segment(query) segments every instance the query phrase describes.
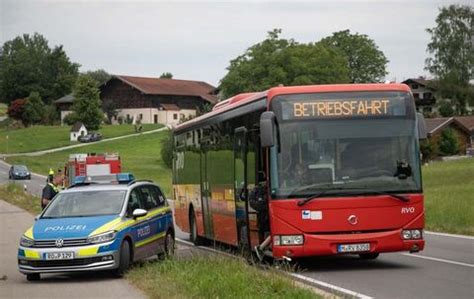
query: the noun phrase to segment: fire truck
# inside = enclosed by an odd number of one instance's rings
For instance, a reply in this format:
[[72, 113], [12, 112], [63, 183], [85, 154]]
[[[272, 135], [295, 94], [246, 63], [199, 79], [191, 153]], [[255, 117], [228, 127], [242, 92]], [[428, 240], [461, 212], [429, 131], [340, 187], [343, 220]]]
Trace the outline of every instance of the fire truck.
[[65, 168], [65, 173], [67, 186], [74, 184], [76, 177], [95, 176], [104, 176], [121, 173], [121, 162], [119, 154], [110, 154], [106, 153], [100, 154], [92, 153], [82, 154], [71, 154]]

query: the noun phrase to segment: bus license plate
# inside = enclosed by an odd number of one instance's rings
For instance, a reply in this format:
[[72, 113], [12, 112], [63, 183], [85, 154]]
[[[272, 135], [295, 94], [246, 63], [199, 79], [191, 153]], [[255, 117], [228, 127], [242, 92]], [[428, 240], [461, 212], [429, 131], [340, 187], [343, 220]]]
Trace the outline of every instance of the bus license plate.
[[63, 260], [74, 259], [74, 252], [55, 252], [51, 253], [46, 253], [45, 255], [45, 259], [50, 260]]
[[338, 251], [339, 253], [354, 252], [361, 252], [370, 251], [370, 243], [362, 243], [360, 244], [344, 244], [338, 245]]

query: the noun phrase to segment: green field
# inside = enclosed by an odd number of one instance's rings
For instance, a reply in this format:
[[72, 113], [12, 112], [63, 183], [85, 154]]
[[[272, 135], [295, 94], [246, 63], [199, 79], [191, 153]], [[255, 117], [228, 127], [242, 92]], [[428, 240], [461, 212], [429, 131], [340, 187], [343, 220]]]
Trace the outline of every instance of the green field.
[[[9, 130], [5, 128], [0, 128], [0, 153], [20, 153], [31, 152], [74, 144], [76, 142], [70, 142], [70, 126], [34, 126], [28, 128], [12, 130]], [[98, 131], [103, 134], [103, 138], [110, 138], [135, 133], [134, 125], [105, 125]], [[156, 124], [143, 124], [143, 132], [162, 127], [162, 125]]]
[[161, 145], [160, 140], [165, 137], [166, 132], [160, 132], [151, 134], [135, 136], [119, 140], [102, 143], [92, 144], [81, 148], [62, 151], [36, 157], [27, 157], [21, 156], [8, 158], [6, 161], [12, 164], [26, 164], [33, 172], [46, 175], [46, 172], [51, 168], [55, 169], [64, 166], [70, 154], [75, 153], [86, 153], [90, 152], [101, 153], [120, 153], [122, 164], [122, 170], [125, 172], [132, 172], [138, 179], [151, 179], [158, 183], [166, 194], [170, 197], [171, 172], [164, 164], [161, 159], [160, 152]]
[[423, 166], [423, 181], [425, 198], [426, 226], [428, 230], [461, 234], [474, 235], [474, 158], [445, 162], [434, 162], [427, 166]]
[[0, 103], [0, 117], [6, 116], [7, 111], [8, 107], [6, 104], [2, 103]]
[[139, 288], [145, 291], [149, 298], [321, 298], [309, 289], [298, 287], [295, 282], [284, 276], [272, 270], [264, 271], [249, 265], [242, 261], [213, 255], [211, 256], [195, 256], [184, 258], [178, 258], [157, 263], [146, 264], [142, 267], [133, 269], [126, 277]]

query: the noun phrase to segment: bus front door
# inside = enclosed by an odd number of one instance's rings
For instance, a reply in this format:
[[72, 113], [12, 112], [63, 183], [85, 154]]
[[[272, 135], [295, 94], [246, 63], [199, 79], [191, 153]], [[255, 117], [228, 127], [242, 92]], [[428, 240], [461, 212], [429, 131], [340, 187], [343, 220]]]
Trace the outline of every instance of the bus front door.
[[210, 195], [208, 175], [208, 145], [203, 144], [201, 153], [201, 157], [200, 161], [201, 165], [200, 169], [201, 171], [201, 191], [202, 197], [201, 195], [202, 212], [204, 228], [204, 233], [205, 237], [212, 240], [214, 236], [213, 232], [212, 219], [212, 212], [210, 208], [210, 202], [211, 200]]
[[248, 208], [247, 170], [247, 131], [245, 127], [240, 127], [234, 130], [234, 191], [236, 210], [236, 221], [238, 238], [237, 240], [239, 248], [246, 251], [250, 250], [249, 231]]

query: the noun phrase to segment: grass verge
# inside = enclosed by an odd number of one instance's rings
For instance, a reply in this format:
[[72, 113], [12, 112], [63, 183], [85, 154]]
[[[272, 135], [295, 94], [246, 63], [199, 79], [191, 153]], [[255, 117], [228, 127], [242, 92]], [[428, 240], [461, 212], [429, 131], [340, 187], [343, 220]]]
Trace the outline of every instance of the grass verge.
[[9, 183], [4, 185], [0, 185], [0, 199], [2, 199], [9, 203], [19, 207], [35, 215], [39, 214], [41, 211], [40, 201], [39, 197], [37, 197], [25, 192], [24, 191], [21, 185], [13, 183]]
[[[12, 130], [5, 128], [0, 129], [0, 153], [22, 153], [31, 152], [65, 146], [77, 143], [70, 141], [70, 126], [34, 126], [28, 128]], [[135, 129], [134, 125], [103, 125], [99, 131], [101, 132], [104, 138], [111, 138], [135, 133]], [[156, 124], [143, 124], [143, 131], [148, 131], [162, 127], [162, 125]]]
[[161, 159], [160, 153], [161, 149], [161, 140], [166, 136], [167, 132], [156, 133], [136, 136], [124, 139], [112, 141], [104, 143], [91, 144], [82, 148], [65, 150], [35, 157], [28, 157], [20, 156], [7, 158], [7, 162], [11, 164], [25, 164], [35, 173], [46, 174], [50, 167], [54, 169], [64, 166], [68, 159], [69, 154], [93, 152], [98, 153], [120, 153], [122, 164], [122, 170], [125, 172], [131, 172], [139, 179], [151, 179], [160, 185], [165, 193], [169, 196], [171, 184], [171, 172], [165, 165]]
[[249, 265], [243, 261], [214, 255], [212, 256], [196, 256], [172, 259], [157, 263], [149, 263], [142, 267], [134, 269], [126, 276], [134, 285], [141, 289], [151, 298], [320, 298], [317, 294], [308, 289], [297, 286], [294, 281], [272, 270], [264, 271]]
[[474, 158], [469, 159], [463, 159], [455, 161], [435, 162], [423, 167], [423, 180], [425, 199], [426, 223], [426, 229], [435, 231], [470, 235], [474, 235]]
[[[141, 267], [134, 267], [127, 273], [126, 278], [150, 298], [318, 298], [320, 297], [309, 289], [298, 286], [294, 281], [274, 271], [263, 271], [240, 260], [217, 256], [210, 256], [192, 255], [163, 261], [146, 263]], [[35, 215], [40, 212], [39, 198], [25, 193], [20, 186], [14, 183], [0, 186], [0, 198], [8, 202], [26, 210]]]

